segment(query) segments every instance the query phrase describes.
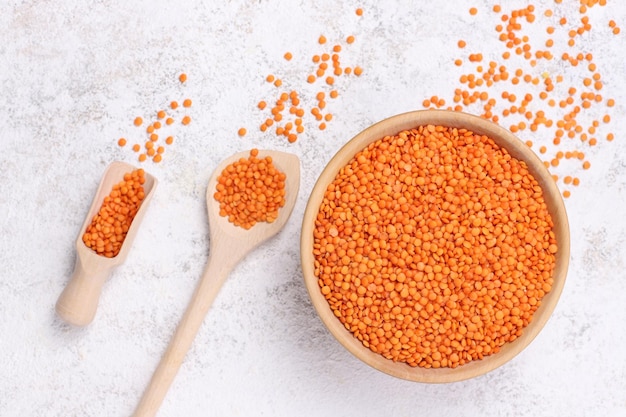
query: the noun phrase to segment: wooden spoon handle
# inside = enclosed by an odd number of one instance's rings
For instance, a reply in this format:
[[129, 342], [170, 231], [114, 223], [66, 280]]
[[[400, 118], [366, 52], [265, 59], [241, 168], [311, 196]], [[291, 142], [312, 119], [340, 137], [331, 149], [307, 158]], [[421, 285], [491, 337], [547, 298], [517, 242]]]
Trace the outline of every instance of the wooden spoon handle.
[[221, 259], [216, 256], [211, 256], [200, 281], [168, 347], [153, 375], [132, 417], [150, 417], [155, 416], [189, 349], [210, 307], [232, 267], [212, 262], [211, 259]]
[[92, 270], [88, 271], [84, 266], [80, 258], [81, 257], [77, 257], [74, 271], [68, 283], [59, 297], [55, 307], [57, 314], [65, 321], [76, 326], [85, 326], [92, 322], [98, 306], [102, 288], [110, 273], [109, 269]]

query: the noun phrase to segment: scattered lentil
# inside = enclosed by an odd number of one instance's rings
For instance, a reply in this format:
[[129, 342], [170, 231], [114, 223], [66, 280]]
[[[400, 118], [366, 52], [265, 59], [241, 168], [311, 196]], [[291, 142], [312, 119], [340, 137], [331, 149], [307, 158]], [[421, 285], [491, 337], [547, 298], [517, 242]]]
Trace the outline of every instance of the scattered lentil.
[[[169, 108], [173, 111], [170, 115], [163, 109], [157, 110], [154, 114], [155, 119], [147, 124], [145, 131], [148, 140], [141, 140], [140, 143], [135, 143], [131, 148], [132, 152], [139, 153], [143, 147], [144, 151], [137, 156], [138, 162], [145, 162], [150, 156], [153, 162], [157, 163], [162, 161], [165, 151], [165, 147], [153, 145], [158, 142], [160, 137], [156, 132], [162, 129], [170, 129], [176, 120], [173, 118], [179, 115], [174, 111], [179, 108], [179, 102], [174, 100], [169, 102]], [[143, 125], [144, 121], [139, 115], [133, 121], [133, 125], [138, 126]], [[179, 83], [185, 83], [187, 79], [186, 73], [181, 73], [178, 77]], [[191, 119], [189, 115], [183, 115], [181, 121], [184, 125], [190, 123]], [[192, 104], [191, 99], [187, 98], [183, 100], [183, 105], [187, 110]], [[168, 135], [164, 143], [170, 146], [173, 142], [173, 135]], [[127, 142], [126, 138], [121, 138], [116, 143], [121, 147], [125, 146]], [[163, 137], [170, 132], [166, 131]]]
[[[506, 10], [498, 4], [491, 9], [499, 18], [495, 28], [497, 37], [505, 49], [500, 55], [504, 62], [490, 61], [486, 67], [482, 53], [476, 51], [453, 60], [453, 64], [458, 67], [471, 67], [459, 77], [460, 85], [454, 92], [454, 105], [447, 105], [439, 100], [424, 99], [422, 105], [426, 108], [444, 108], [457, 111], [469, 111], [503, 125], [529, 143], [531, 148], [537, 147], [550, 171], [564, 175], [554, 175], [559, 186], [567, 189], [571, 184], [565, 184], [562, 179], [567, 176], [565, 171], [572, 168], [572, 164], [559, 164], [556, 155], [561, 149], [570, 150], [579, 146], [597, 146], [600, 127], [587, 124], [589, 119], [600, 120], [607, 124], [611, 122], [611, 114], [604, 114], [600, 108], [603, 103], [607, 109], [615, 106], [615, 99], [609, 98], [605, 99], [598, 93], [605, 88], [599, 67], [591, 53], [583, 53], [575, 41], [592, 29], [589, 12], [592, 7], [606, 5], [606, 1], [579, 0], [578, 16], [559, 16], [557, 28], [553, 18], [557, 13], [548, 7], [541, 13], [531, 3], [523, 7]], [[555, 59], [562, 59], [573, 73], [567, 77], [569, 85], [558, 86], [565, 81], [564, 74], [552, 74], [541, 65]], [[548, 37], [536, 45], [525, 32], [527, 27], [534, 24], [543, 24]], [[536, 141], [530, 141], [523, 137], [537, 132]], [[466, 40], [456, 40], [458, 48], [466, 48]], [[547, 137], [553, 143], [548, 147], [544, 146], [541, 139]], [[559, 36], [565, 37], [567, 45], [555, 43]], [[609, 20], [608, 25], [611, 30], [618, 27], [614, 20]], [[477, 14], [477, 8], [471, 7], [470, 14]], [[613, 133], [607, 132], [606, 137], [614, 138]], [[512, 91], [519, 91], [523, 93], [516, 96]], [[502, 100], [495, 99], [501, 92]], [[558, 14], [566, 10], [559, 7]], [[586, 71], [578, 75], [575, 70]]]
[[[301, 102], [300, 95], [296, 89], [289, 92], [279, 90], [277, 98], [272, 100], [260, 100], [256, 106], [263, 111], [267, 109], [271, 112], [271, 118], [267, 118], [259, 124], [259, 131], [264, 132], [270, 131], [279, 136], [284, 137], [291, 143], [296, 142], [298, 138], [305, 130], [302, 124], [302, 118], [307, 112], [305, 106], [310, 110], [317, 109], [315, 112], [311, 111], [316, 121], [321, 122], [326, 117], [318, 111], [325, 108], [326, 103], [319, 93], [327, 94], [332, 98], [337, 98], [339, 94], [335, 87], [340, 77], [352, 75], [361, 76], [364, 70], [358, 66], [354, 67], [344, 66], [341, 60], [341, 54], [344, 49], [344, 45], [336, 43], [326, 51], [317, 52], [311, 57], [311, 61], [314, 65], [313, 71], [308, 71], [304, 81], [309, 84], [322, 84], [315, 97], [316, 103]], [[271, 74], [264, 78], [269, 83], [273, 83], [277, 87], [281, 87], [282, 81]], [[328, 40], [325, 35], [320, 35], [317, 40], [319, 45], [328, 45]], [[345, 38], [345, 46], [354, 43], [355, 38], [352, 34]], [[295, 129], [287, 129], [286, 126], [293, 123], [300, 120]], [[322, 130], [326, 128], [326, 123], [319, 123], [318, 127]], [[275, 106], [268, 108], [267, 103], [276, 102]], [[267, 129], [274, 124], [276, 124], [276, 129]], [[328, 116], [327, 123], [333, 116]]]

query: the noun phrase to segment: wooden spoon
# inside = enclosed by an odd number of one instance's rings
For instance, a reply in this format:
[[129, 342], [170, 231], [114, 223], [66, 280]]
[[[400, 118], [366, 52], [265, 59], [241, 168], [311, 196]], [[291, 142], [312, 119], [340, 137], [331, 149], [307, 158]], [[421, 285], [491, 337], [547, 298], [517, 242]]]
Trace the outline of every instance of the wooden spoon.
[[215, 170], [208, 183], [206, 197], [210, 234], [210, 252], [204, 272], [197, 287], [169, 345], [160, 362], [133, 415], [135, 417], [154, 416], [157, 412], [191, 345], [211, 305], [232, 268], [251, 251], [263, 242], [278, 233], [286, 223], [294, 207], [299, 189], [300, 175], [299, 159], [295, 155], [276, 151], [259, 150], [258, 158], [271, 156], [276, 167], [286, 175], [285, 191], [286, 189], [285, 204], [279, 211], [277, 219], [271, 223], [258, 223], [248, 230], [235, 226], [219, 214], [219, 204], [214, 198], [218, 178], [224, 168], [241, 158], [248, 158], [249, 152], [238, 153], [223, 161]]
[[125, 261], [157, 184], [157, 179], [146, 172], [144, 187], [145, 196], [137, 213], [133, 220], [118, 254], [112, 258], [101, 256], [85, 245], [82, 239], [83, 234], [102, 205], [104, 198], [109, 195], [114, 185], [122, 181], [125, 174], [138, 168], [126, 163], [117, 161], [111, 163], [105, 171], [96, 192], [94, 199], [79, 233], [75, 244], [77, 253], [74, 271], [66, 287], [59, 297], [56, 306], [56, 312], [64, 321], [77, 326], [85, 326], [92, 322], [97, 309], [103, 285], [114, 268], [120, 265]]

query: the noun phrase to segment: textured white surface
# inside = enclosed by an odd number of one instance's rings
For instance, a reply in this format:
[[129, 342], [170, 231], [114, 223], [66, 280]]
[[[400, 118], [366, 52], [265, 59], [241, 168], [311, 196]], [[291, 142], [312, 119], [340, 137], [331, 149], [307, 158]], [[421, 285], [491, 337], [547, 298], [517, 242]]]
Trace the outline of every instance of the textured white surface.
[[[581, 183], [566, 201], [572, 233], [571, 267], [564, 293], [552, 319], [533, 343], [516, 359], [482, 378], [449, 385], [424, 385], [398, 380], [368, 368], [344, 351], [317, 319], [304, 288], [299, 261], [299, 228], [307, 196], [324, 165], [343, 143], [371, 123], [397, 113], [422, 108], [423, 99], [435, 94], [450, 101], [462, 70], [452, 61], [474, 50], [499, 61], [503, 48], [493, 27], [499, 22], [488, 1], [394, 2], [272, 1], [190, 2], [101, 0], [97, 2], [4, 0], [0, 21], [0, 406], [0, 416], [127, 416], [132, 412], [189, 299], [207, 258], [208, 242], [204, 197], [206, 181], [219, 160], [238, 151], [258, 146], [293, 152], [301, 158], [303, 177], [298, 204], [285, 230], [238, 265], [221, 291], [161, 408], [159, 416], [323, 416], [438, 415], [475, 416], [626, 416], [626, 275], [624, 271], [626, 255], [626, 140], [625, 33], [613, 36], [607, 23], [611, 18], [626, 29], [626, 3], [616, 0], [588, 12], [594, 29], [580, 38], [575, 49], [592, 53], [605, 82], [602, 94], [617, 101], [597, 146], [572, 145], [587, 153], [593, 168], [583, 172], [578, 163], [559, 167], [558, 175], [579, 175]], [[133, 143], [144, 136], [131, 122], [139, 114], [147, 120], [172, 99], [193, 98], [191, 125], [176, 128], [176, 143], [166, 151], [164, 164], [143, 164], [161, 182], [127, 262], [115, 272], [105, 286], [95, 322], [84, 330], [67, 327], [56, 318], [52, 307], [74, 268], [73, 244], [102, 172], [111, 160], [136, 161], [136, 155], [114, 143], [122, 135]], [[255, 107], [258, 100], [275, 98], [276, 90], [263, 80], [271, 72], [282, 78], [286, 89], [297, 88], [310, 107], [316, 88], [304, 81], [312, 68], [311, 55], [323, 51], [316, 38], [323, 33], [331, 45], [355, 34], [356, 42], [341, 53], [344, 64], [363, 66], [364, 75], [337, 79], [338, 98], [327, 103], [334, 118], [322, 132], [308, 118], [306, 132], [294, 145], [257, 129], [266, 116]], [[579, 19], [577, 1], [560, 6], [546, 0], [535, 2], [539, 21], [526, 32], [541, 38], [546, 24], [566, 14], [573, 26]], [[554, 59], [531, 70], [564, 75], [565, 83], [579, 83], [587, 71]], [[538, 145], [550, 145], [553, 137], [542, 130], [521, 135]], [[600, 118], [608, 109], [598, 106], [584, 117]], [[503, 1], [503, 10], [521, 7], [525, 1]], [[548, 6], [558, 12], [550, 19], [540, 15]], [[183, 70], [190, 76], [183, 86], [175, 78]], [[613, 130], [617, 139], [608, 144], [602, 135]], [[468, 50], [459, 51], [456, 40], [466, 39]], [[512, 72], [521, 61], [514, 57], [507, 64]], [[290, 50], [295, 58], [288, 63], [281, 56]], [[241, 139], [236, 132], [243, 125], [249, 134]], [[477, 17], [468, 14], [470, 5], [479, 8]], [[548, 110], [548, 116], [558, 118], [558, 107]], [[359, 5], [366, 11], [360, 19], [354, 12]]]

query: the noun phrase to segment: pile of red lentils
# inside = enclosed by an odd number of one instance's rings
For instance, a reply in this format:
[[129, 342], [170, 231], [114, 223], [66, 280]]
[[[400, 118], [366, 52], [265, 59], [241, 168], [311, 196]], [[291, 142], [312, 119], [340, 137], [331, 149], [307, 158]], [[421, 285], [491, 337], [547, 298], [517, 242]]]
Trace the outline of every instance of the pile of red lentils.
[[[167, 147], [174, 143], [175, 137], [173, 128], [177, 125], [181, 125], [185, 126], [191, 123], [191, 117], [187, 111], [192, 107], [192, 100], [189, 98], [185, 98], [180, 101], [175, 100], [171, 101], [164, 108], [156, 110], [151, 116], [151, 120], [145, 120], [140, 116], [136, 116], [133, 121], [133, 125], [139, 128], [145, 129], [140, 136], [143, 138], [135, 142], [131, 148], [133, 152], [137, 154], [137, 160], [140, 162], [151, 161], [155, 163], [160, 163], [163, 159]], [[188, 74], [182, 73], [178, 75], [178, 81], [182, 84], [186, 83]], [[127, 138], [123, 137], [117, 140], [118, 146], [125, 147], [128, 143]]]
[[[462, 55], [453, 63], [466, 70], [461, 75], [451, 103], [436, 95], [424, 100], [423, 106], [427, 108], [444, 108], [475, 113], [502, 125], [520, 137], [539, 138], [537, 145], [531, 140], [524, 141], [540, 155], [561, 188], [564, 197], [569, 197], [573, 186], [577, 186], [581, 180], [575, 175], [591, 166], [587, 150], [604, 142], [611, 142], [615, 137], [608, 127], [611, 121], [611, 110], [616, 100], [606, 95], [601, 73], [592, 53], [584, 48], [585, 39], [592, 30], [607, 32], [607, 36], [619, 36], [621, 31], [616, 22], [608, 17], [605, 21], [592, 22], [588, 12], [592, 7], [606, 6], [606, 0], [581, 0], [577, 3], [554, 0], [555, 7], [538, 10], [532, 4], [520, 9], [506, 10], [498, 4], [483, 12], [496, 17], [495, 33], [502, 46], [498, 58], [490, 52], [488, 60], [480, 50], [480, 46], [470, 40], [456, 40]], [[566, 65], [564, 73], [551, 73], [549, 62], [561, 59]], [[530, 38], [528, 29], [539, 25], [546, 35], [540, 40]], [[476, 7], [471, 7], [468, 12], [473, 16], [480, 14]]]
[[219, 215], [226, 218], [236, 226], [249, 229], [259, 222], [273, 223], [278, 217], [279, 210], [284, 206], [286, 192], [285, 187], [286, 175], [274, 166], [272, 156], [259, 157], [259, 150], [255, 148], [250, 151], [248, 158], [241, 158], [226, 167], [219, 175], [214, 196], [215, 200], [219, 202], [220, 208]]
[[117, 256], [125, 239], [134, 218], [138, 211], [145, 196], [143, 184], [145, 183], [145, 173], [143, 169], [137, 169], [124, 175], [123, 180], [113, 186], [109, 195], [105, 197], [101, 206], [84, 233], [82, 239], [85, 244], [99, 255], [111, 258]]
[[369, 349], [391, 360], [427, 368], [456, 367], [498, 352], [503, 345], [519, 337], [553, 284], [552, 274], [558, 249], [552, 220], [544, 200], [541, 188], [523, 161], [517, 160], [487, 137], [466, 130], [428, 125], [383, 138], [371, 144], [352, 158], [327, 188], [315, 222], [313, 251], [315, 272], [321, 291], [337, 318]]

